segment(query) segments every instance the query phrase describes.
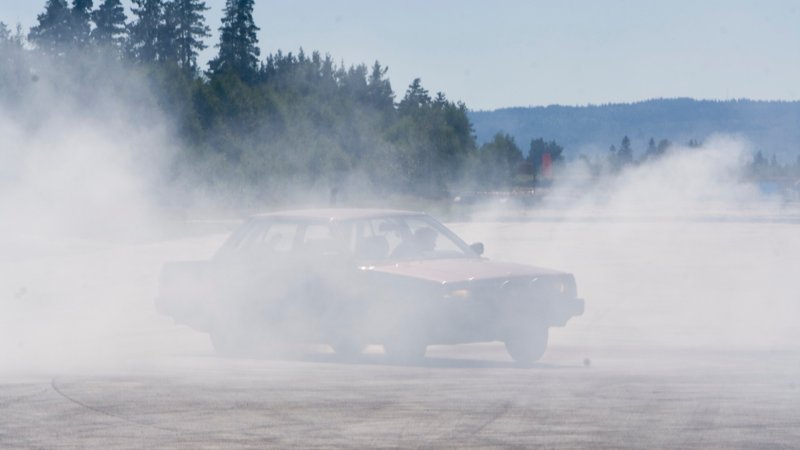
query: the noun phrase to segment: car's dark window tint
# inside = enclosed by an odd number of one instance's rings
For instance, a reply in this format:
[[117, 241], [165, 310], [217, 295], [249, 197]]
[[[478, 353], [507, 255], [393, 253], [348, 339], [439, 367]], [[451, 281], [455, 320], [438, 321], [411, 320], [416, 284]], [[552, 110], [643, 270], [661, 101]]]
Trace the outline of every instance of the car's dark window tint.
[[396, 259], [423, 259], [457, 257], [465, 257], [465, 252], [448, 236], [443, 234], [442, 228], [436, 223], [423, 216], [404, 218], [398, 222], [395, 233], [401, 240], [393, 247], [389, 257]]
[[296, 223], [286, 222], [275, 222], [264, 232], [260, 235], [255, 243], [260, 250], [264, 250], [276, 252], [288, 252], [292, 250], [297, 232], [298, 226]]
[[427, 215], [391, 216], [368, 219], [325, 222], [299, 221], [288, 218], [262, 218], [251, 220], [238, 229], [219, 252], [218, 256], [243, 253], [258, 255], [295, 252], [310, 255], [342, 255], [362, 260], [427, 259], [477, 256], [455, 235], [445, 227]]
[[380, 224], [381, 220], [361, 220], [353, 222], [352, 251], [357, 259], [366, 260], [381, 260], [387, 257], [390, 249], [390, 245], [384, 232], [381, 231]]
[[292, 250], [298, 229], [298, 224], [292, 222], [267, 220], [257, 220], [245, 225], [241, 231], [236, 233], [236, 239], [232, 238], [228, 245], [230, 250], [252, 252], [262, 252], [266, 251], [279, 252], [287, 252]]
[[427, 216], [400, 216], [354, 221], [355, 239], [354, 253], [357, 258], [371, 260], [398, 259], [420, 259], [466, 257], [475, 256], [464, 243], [439, 223]]

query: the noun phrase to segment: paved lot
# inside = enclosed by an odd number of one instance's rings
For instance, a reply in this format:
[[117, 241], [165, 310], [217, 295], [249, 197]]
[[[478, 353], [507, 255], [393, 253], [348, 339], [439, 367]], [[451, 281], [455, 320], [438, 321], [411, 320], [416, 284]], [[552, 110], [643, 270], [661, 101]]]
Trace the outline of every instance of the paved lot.
[[253, 447], [459, 447], [536, 446], [574, 448], [795, 448], [800, 439], [800, 356], [796, 353], [743, 353], [676, 350], [595, 349], [589, 362], [581, 349], [553, 347], [539, 365], [522, 369], [509, 362], [499, 344], [431, 348], [421, 366], [391, 366], [378, 351], [347, 363], [328, 353], [309, 354], [295, 361], [227, 360], [205, 355], [178, 357], [145, 367], [100, 371], [96, 373], [55, 373], [0, 380], [0, 448], [108, 448], [177, 447], [202, 448]]
[[523, 369], [512, 364], [500, 344], [429, 348], [425, 362], [416, 366], [390, 365], [377, 348], [353, 361], [340, 361], [330, 353], [305, 349], [294, 360], [235, 360], [214, 358], [207, 336], [176, 325], [153, 309], [159, 270], [164, 261], [209, 258], [225, 237], [224, 233], [140, 244], [69, 241], [54, 249], [51, 242], [39, 253], [28, 251], [0, 258], [0, 444], [0, 448], [21, 448], [444, 447], [675, 448], [797, 448], [800, 437], [800, 348], [797, 269], [800, 265], [799, 222], [756, 218], [751, 220], [699, 221], [610, 221], [598, 220], [453, 223], [453, 228], [468, 241], [485, 241], [488, 257], [563, 269], [576, 274], [580, 295], [587, 299], [586, 314], [551, 332], [551, 346], [539, 365]]

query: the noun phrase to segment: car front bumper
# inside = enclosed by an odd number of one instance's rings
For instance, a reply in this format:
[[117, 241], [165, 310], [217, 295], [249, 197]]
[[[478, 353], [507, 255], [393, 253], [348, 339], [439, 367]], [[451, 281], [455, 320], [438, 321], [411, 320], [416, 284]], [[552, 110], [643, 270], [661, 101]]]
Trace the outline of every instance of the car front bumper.
[[560, 298], [550, 302], [549, 308], [548, 321], [551, 326], [564, 326], [569, 319], [573, 317], [583, 315], [585, 311], [585, 301], [581, 298]]

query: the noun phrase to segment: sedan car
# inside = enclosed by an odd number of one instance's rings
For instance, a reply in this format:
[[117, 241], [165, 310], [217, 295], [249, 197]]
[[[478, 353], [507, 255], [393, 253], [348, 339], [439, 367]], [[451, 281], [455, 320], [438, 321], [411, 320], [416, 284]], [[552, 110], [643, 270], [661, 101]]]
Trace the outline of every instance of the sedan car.
[[513, 360], [528, 364], [539, 359], [547, 347], [549, 327], [565, 325], [570, 318], [584, 313], [584, 301], [578, 297], [574, 277], [567, 273], [518, 264], [491, 261], [483, 256], [483, 243], [469, 245], [442, 224], [423, 212], [356, 209], [321, 209], [278, 212], [253, 216], [239, 227], [210, 261], [167, 263], [162, 270], [157, 308], [163, 313], [198, 330], [209, 333], [215, 349], [222, 354], [248, 354], [275, 343], [300, 342], [329, 344], [336, 352], [345, 356], [359, 354], [368, 344], [382, 345], [389, 356], [403, 361], [422, 358], [428, 345], [502, 341]]

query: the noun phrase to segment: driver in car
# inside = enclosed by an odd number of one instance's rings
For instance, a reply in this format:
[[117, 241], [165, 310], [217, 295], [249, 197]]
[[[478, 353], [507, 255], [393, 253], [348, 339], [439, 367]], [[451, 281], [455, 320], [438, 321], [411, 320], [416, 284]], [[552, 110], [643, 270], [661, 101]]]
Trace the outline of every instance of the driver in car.
[[392, 253], [392, 258], [405, 259], [410, 259], [423, 256], [427, 253], [431, 252], [435, 249], [438, 232], [430, 227], [423, 227], [416, 230], [414, 234], [399, 244]]

